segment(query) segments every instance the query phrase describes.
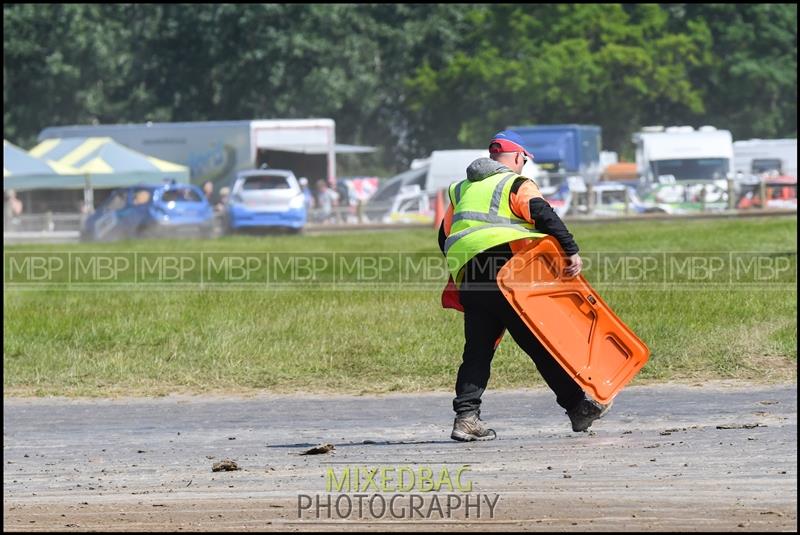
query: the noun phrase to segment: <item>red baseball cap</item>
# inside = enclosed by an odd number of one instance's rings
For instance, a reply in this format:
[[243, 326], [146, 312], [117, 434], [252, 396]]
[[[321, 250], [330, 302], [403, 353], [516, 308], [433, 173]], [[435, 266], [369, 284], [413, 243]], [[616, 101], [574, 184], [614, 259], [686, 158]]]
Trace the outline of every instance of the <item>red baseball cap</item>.
[[532, 153], [524, 146], [524, 143], [520, 135], [513, 131], [509, 130], [503, 130], [494, 135], [489, 145], [489, 150], [490, 154], [493, 154], [505, 152], [523, 152], [526, 156], [532, 160], [534, 157]]

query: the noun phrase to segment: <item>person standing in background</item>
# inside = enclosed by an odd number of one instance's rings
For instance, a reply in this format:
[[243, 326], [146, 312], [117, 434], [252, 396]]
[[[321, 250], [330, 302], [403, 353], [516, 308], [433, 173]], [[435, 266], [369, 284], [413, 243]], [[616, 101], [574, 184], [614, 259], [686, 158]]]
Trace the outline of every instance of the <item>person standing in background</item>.
[[9, 189], [4, 191], [4, 226], [17, 225], [19, 222], [19, 217], [23, 211], [23, 204], [21, 200], [17, 198], [15, 190]]
[[304, 177], [300, 177], [298, 180], [301, 190], [304, 196], [305, 207], [308, 212], [313, 208], [315, 200], [313, 195], [309, 187], [309, 183], [308, 178]]
[[208, 180], [203, 183], [202, 188], [204, 194], [207, 200], [212, 207], [215, 206], [214, 191], [214, 185], [212, 181]]
[[324, 179], [320, 179], [316, 182], [317, 196], [317, 208], [315, 216], [315, 220], [322, 223], [327, 223], [335, 220], [334, 208], [338, 203], [338, 196], [335, 191], [330, 188]]

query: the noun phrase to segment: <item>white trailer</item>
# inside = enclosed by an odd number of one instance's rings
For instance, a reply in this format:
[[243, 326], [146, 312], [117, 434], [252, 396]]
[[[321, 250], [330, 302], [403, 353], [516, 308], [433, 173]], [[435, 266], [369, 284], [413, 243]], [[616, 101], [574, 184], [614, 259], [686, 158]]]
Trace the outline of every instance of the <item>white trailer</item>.
[[745, 179], [767, 172], [775, 170], [780, 174], [797, 178], [797, 139], [752, 139], [733, 142], [734, 152], [734, 169], [737, 175], [741, 174]]
[[348, 145], [335, 145], [335, 122], [331, 119], [282, 119], [278, 120], [257, 120], [74, 126], [48, 127], [39, 134], [39, 141], [50, 138], [107, 136], [122, 144], [145, 154], [190, 167], [192, 183], [199, 184], [209, 180], [220, 186], [231, 185], [238, 171], [257, 168], [266, 163], [269, 167], [292, 170], [297, 177], [306, 176], [312, 184], [321, 178], [335, 184], [336, 172], [336, 153], [369, 152], [375, 149]]
[[710, 126], [704, 126], [696, 130], [690, 126], [678, 127], [646, 127], [632, 137], [636, 147], [636, 157], [637, 171], [643, 182], [650, 184], [668, 181], [687, 181], [700, 182], [725, 181], [733, 168], [733, 145], [731, 133], [726, 130], [719, 130]]

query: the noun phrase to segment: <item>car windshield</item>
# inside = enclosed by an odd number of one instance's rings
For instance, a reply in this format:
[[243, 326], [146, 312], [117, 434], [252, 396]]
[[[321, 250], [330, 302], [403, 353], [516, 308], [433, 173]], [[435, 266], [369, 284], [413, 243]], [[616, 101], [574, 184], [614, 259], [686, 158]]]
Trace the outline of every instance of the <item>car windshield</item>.
[[104, 207], [104, 211], [114, 211], [122, 209], [126, 206], [127, 191], [118, 191], [113, 193], [109, 200], [105, 203]]
[[782, 163], [780, 159], [753, 159], [751, 166], [751, 170], [753, 174], [758, 174], [775, 170], [780, 173], [782, 169]]
[[242, 189], [246, 191], [266, 190], [285, 189], [290, 189], [291, 187], [286, 176], [278, 175], [259, 175], [245, 178]]
[[198, 193], [192, 189], [188, 188], [181, 188], [177, 189], [170, 189], [163, 192], [161, 196], [161, 200], [166, 203], [173, 202], [201, 202], [201, 199]]
[[674, 176], [676, 180], [712, 180], [725, 179], [728, 171], [728, 160], [721, 158], [712, 158], [708, 159], [688, 159], [660, 160], [651, 162], [653, 172], [655, 177], [670, 175]]
[[375, 193], [370, 200], [370, 203], [388, 202], [398, 193], [402, 185], [402, 181], [398, 181], [392, 184], [389, 184], [382, 189]]
[[601, 192], [601, 204], [625, 203], [625, 190], [610, 190]]

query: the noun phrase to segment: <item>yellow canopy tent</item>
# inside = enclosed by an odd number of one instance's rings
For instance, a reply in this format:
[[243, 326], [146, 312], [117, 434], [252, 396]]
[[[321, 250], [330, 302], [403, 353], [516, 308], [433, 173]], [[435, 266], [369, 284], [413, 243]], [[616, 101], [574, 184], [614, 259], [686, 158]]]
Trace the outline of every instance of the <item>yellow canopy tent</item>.
[[88, 206], [93, 206], [93, 188], [108, 188], [129, 186], [138, 184], [159, 183], [172, 179], [181, 182], [188, 182], [190, 177], [190, 168], [142, 154], [116, 142], [109, 137], [91, 137], [87, 138], [64, 138], [46, 139], [29, 151], [31, 155], [52, 164], [70, 167], [76, 170], [84, 180], [78, 185], [72, 176], [68, 179], [57, 178], [44, 187], [60, 189], [73, 189], [84, 188]]

